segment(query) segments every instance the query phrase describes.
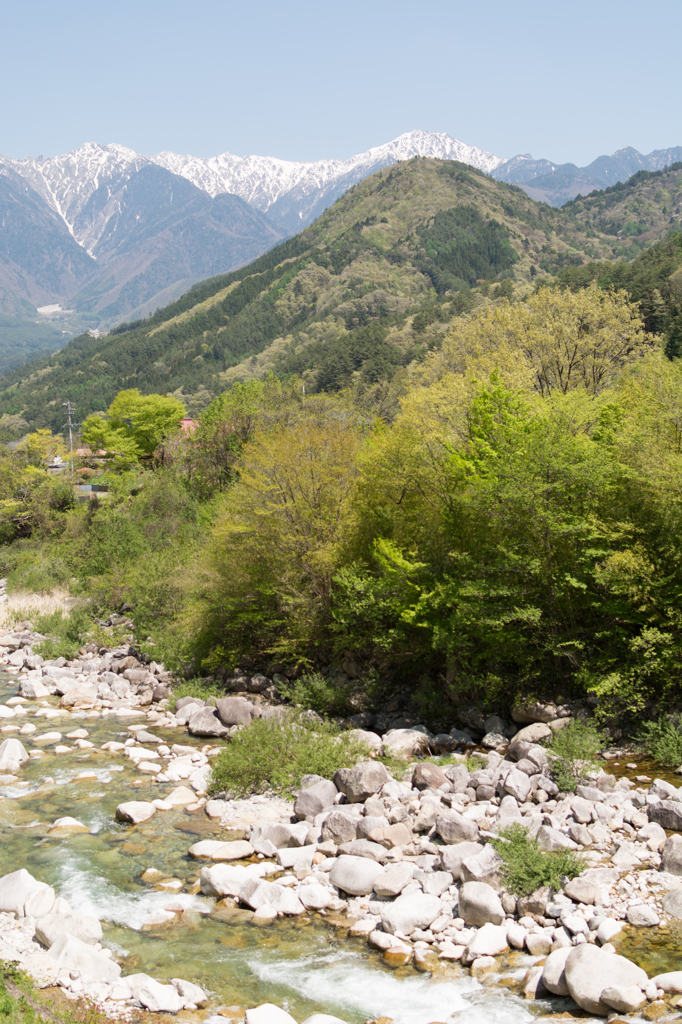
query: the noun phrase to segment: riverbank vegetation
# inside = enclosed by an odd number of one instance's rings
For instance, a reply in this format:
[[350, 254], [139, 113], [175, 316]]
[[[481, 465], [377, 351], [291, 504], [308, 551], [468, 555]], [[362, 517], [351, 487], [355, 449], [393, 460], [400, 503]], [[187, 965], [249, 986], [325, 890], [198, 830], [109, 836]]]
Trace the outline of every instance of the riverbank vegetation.
[[483, 708], [506, 710], [519, 694], [559, 699], [587, 695], [603, 721], [626, 723], [674, 707], [682, 680], [681, 541], [682, 378], [678, 363], [665, 355], [663, 338], [645, 330], [640, 308], [626, 293], [592, 284], [585, 288], [543, 288], [519, 303], [503, 300], [456, 320], [441, 347], [397, 376], [370, 384], [359, 379], [340, 391], [307, 393], [299, 377], [265, 378], [235, 385], [212, 402], [189, 434], [177, 429], [185, 409], [154, 402], [168, 416], [156, 447], [129, 444], [135, 423], [114, 404], [101, 422], [106, 453], [79, 470], [105, 488], [79, 503], [66, 476], [45, 473], [47, 433], [0, 459], [0, 569], [14, 591], [67, 585], [93, 620], [107, 620], [112, 612], [133, 618], [137, 638], [155, 656], [190, 677], [212, 677], [214, 688], [239, 665], [264, 667], [282, 678], [282, 688], [327, 712], [366, 707], [392, 686], [409, 686], [427, 716], [456, 721], [458, 707], [474, 702]]

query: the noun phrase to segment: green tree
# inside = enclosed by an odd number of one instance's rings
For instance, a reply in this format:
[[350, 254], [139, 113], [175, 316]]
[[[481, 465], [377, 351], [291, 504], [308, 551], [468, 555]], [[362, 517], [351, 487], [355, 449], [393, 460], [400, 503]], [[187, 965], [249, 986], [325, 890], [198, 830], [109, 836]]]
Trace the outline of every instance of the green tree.
[[185, 412], [184, 404], [175, 397], [155, 394], [143, 396], [136, 388], [119, 392], [105, 415], [97, 414], [90, 415], [83, 424], [82, 439], [94, 452], [103, 451], [118, 469], [128, 468], [141, 458], [153, 456], [164, 439], [178, 429]]

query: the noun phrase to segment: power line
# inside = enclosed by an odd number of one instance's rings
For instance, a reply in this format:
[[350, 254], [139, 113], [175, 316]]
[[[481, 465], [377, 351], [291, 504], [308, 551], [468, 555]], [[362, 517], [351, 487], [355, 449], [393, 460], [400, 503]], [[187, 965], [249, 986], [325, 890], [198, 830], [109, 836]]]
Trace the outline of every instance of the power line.
[[67, 423], [69, 431], [70, 453], [70, 463], [71, 475], [74, 471], [73, 448], [73, 442], [72, 433], [74, 424], [72, 422], [72, 416], [75, 412], [75, 406], [69, 401], [62, 403], [62, 405], [67, 409]]

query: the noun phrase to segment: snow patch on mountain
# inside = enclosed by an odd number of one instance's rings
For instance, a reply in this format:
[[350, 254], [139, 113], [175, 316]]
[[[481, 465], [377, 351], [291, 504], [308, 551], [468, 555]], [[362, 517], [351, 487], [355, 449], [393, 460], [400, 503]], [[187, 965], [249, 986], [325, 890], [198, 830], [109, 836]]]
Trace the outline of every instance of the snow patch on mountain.
[[[345, 160], [331, 159], [309, 162], [297, 162], [253, 155], [240, 158], [226, 152], [210, 159], [165, 152], [152, 156], [142, 155], [122, 145], [88, 143], [69, 153], [47, 158], [27, 158], [16, 160], [0, 157], [0, 163], [21, 175], [61, 217], [74, 237], [88, 252], [92, 253], [109, 220], [120, 209], [120, 192], [127, 178], [147, 164], [156, 164], [185, 179], [213, 197], [223, 193], [235, 194], [262, 212], [290, 197], [287, 209], [295, 210], [302, 227], [329, 195], [329, 203], [351, 185], [380, 167], [419, 156], [462, 161], [488, 173], [504, 162], [501, 158], [461, 142], [446, 134], [418, 130], [404, 134], [390, 142]], [[95, 210], [90, 200], [99, 189], [107, 189], [109, 197], [98, 196]]]

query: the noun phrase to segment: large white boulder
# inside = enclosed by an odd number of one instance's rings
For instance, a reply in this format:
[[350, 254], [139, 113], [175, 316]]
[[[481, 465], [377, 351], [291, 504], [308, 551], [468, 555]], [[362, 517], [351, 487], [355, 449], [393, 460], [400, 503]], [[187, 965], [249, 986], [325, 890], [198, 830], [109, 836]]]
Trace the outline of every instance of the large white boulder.
[[505, 917], [504, 909], [497, 893], [491, 886], [484, 882], [471, 881], [463, 884], [460, 890], [459, 901], [459, 915], [467, 924], [479, 927], [489, 923], [500, 926]]
[[672, 993], [682, 993], [682, 971], [674, 971], [655, 976], [652, 980], [655, 984], [657, 989], [661, 989], [665, 992]]
[[414, 878], [414, 867], [411, 863], [403, 861], [386, 867], [377, 877], [374, 883], [374, 892], [380, 896], [398, 896], [402, 891]]
[[53, 912], [37, 920], [35, 933], [38, 940], [49, 949], [63, 934], [70, 934], [89, 945], [94, 945], [102, 940], [102, 930], [100, 922], [96, 917], [72, 912], [68, 913], [57, 913]]
[[344, 771], [337, 772], [334, 780], [339, 790], [345, 794], [349, 803], [362, 803], [369, 797], [379, 792], [385, 783], [389, 781], [390, 777], [386, 768], [381, 762], [369, 761], [360, 763], [351, 769]]
[[181, 979], [173, 978], [171, 983], [183, 999], [185, 1003], [191, 1003], [200, 1008], [206, 1005], [208, 998], [202, 989], [195, 984]]
[[0, 773], [15, 774], [20, 768], [23, 763], [30, 758], [22, 743], [17, 738], [9, 738], [0, 743]]
[[44, 883], [38, 881], [25, 869], [20, 869], [0, 878], [0, 911], [14, 913], [19, 917], [31, 916], [35, 918], [40, 918], [50, 913], [54, 906], [56, 897], [53, 889]]
[[335, 861], [329, 873], [330, 882], [338, 888], [352, 895], [368, 895], [373, 891], [374, 883], [383, 872], [382, 866], [369, 858], [346, 855], [341, 855]]
[[440, 899], [436, 896], [416, 892], [406, 895], [401, 895], [394, 902], [381, 905], [381, 918], [384, 931], [393, 934], [397, 932], [401, 932], [408, 935], [416, 929], [426, 929], [441, 915], [443, 908]]
[[153, 803], [144, 801], [130, 801], [118, 805], [116, 809], [116, 818], [121, 821], [134, 824], [140, 824], [152, 818], [156, 813], [156, 808]]
[[297, 1024], [294, 1018], [281, 1008], [271, 1004], [263, 1004], [255, 1008], [246, 1010], [245, 1019], [245, 1024]]
[[565, 977], [570, 996], [581, 1008], [589, 1013], [601, 1016], [607, 1016], [610, 1010], [609, 1006], [601, 1000], [601, 994], [607, 988], [629, 988], [634, 985], [643, 988], [648, 984], [648, 978], [645, 972], [629, 960], [616, 954], [603, 951], [594, 945], [586, 943], [572, 948], [566, 960]]
[[546, 989], [554, 995], [563, 996], [569, 996], [569, 991], [565, 976], [565, 966], [568, 955], [574, 947], [568, 946], [563, 948], [559, 948], [550, 953], [547, 957], [544, 966], [542, 981]]
[[382, 737], [382, 749], [384, 753], [407, 759], [429, 753], [432, 735], [423, 725], [410, 729], [399, 729], [391, 730]]
[[325, 886], [316, 882], [312, 882], [301, 887], [298, 891], [298, 897], [306, 909], [311, 910], [319, 910], [326, 909], [332, 902], [335, 898], [334, 894]]
[[48, 955], [54, 959], [58, 966], [64, 968], [66, 972], [77, 971], [85, 984], [99, 982], [105, 982], [113, 985], [119, 977], [121, 972], [120, 966], [113, 961], [74, 936], [65, 933], [50, 947]]
[[213, 866], [203, 868], [200, 875], [200, 882], [201, 890], [204, 895], [221, 897], [229, 895], [238, 896], [241, 890], [249, 879], [260, 878], [266, 873], [266, 867], [262, 864], [251, 864], [247, 866], [242, 866], [223, 864], [217, 864]]
[[151, 978], [138, 988], [137, 998], [142, 1005], [151, 1012], [157, 1012], [176, 1013], [184, 1007], [185, 1001], [173, 985], [164, 985]]
[[474, 934], [467, 947], [467, 959], [471, 961], [481, 956], [496, 956], [505, 951], [508, 947], [506, 926], [487, 923]]

